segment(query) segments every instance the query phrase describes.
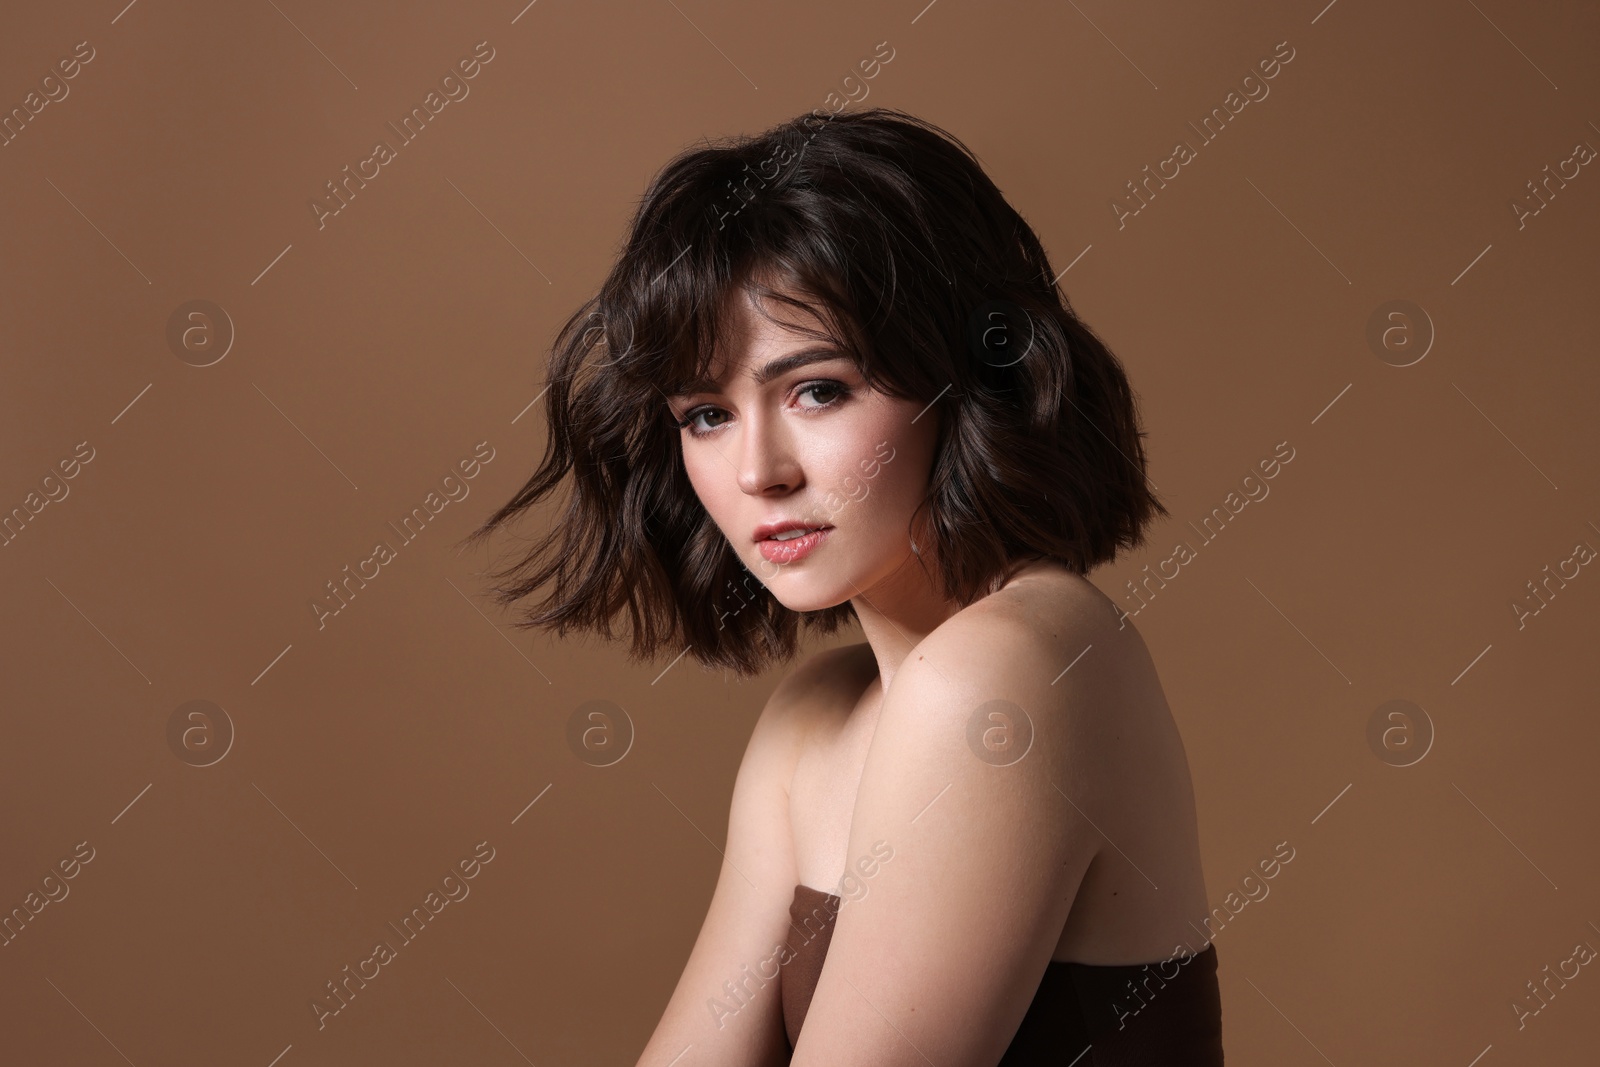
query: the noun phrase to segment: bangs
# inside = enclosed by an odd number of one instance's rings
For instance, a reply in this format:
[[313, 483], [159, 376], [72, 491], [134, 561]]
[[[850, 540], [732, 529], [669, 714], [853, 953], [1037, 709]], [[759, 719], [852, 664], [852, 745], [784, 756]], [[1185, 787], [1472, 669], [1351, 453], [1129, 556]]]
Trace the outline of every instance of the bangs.
[[838, 349], [872, 385], [874, 378], [869, 343], [856, 318], [856, 308], [829, 281], [818, 246], [788, 249], [784, 255], [763, 254], [725, 229], [720, 237], [680, 252], [666, 272], [650, 273], [646, 264], [616, 276], [616, 293], [603, 293], [593, 314], [598, 348], [589, 362], [631, 385], [642, 406], [659, 405], [668, 398], [708, 390], [712, 383], [726, 380], [727, 368], [737, 358], [736, 317], [745, 305], [782, 330]]

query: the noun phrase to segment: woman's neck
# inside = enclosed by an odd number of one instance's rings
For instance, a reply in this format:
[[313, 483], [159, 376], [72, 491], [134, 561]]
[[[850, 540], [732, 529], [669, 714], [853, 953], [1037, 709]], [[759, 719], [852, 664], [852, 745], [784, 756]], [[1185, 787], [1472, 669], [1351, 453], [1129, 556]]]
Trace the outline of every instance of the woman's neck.
[[[962, 609], [963, 605], [945, 598], [936, 587], [931, 564], [925, 567], [916, 556], [908, 556], [907, 561], [888, 577], [852, 599], [864, 635], [877, 662], [880, 683], [886, 692], [895, 672], [923, 639]], [[990, 594], [1036, 571], [1061, 565], [1038, 556], [1015, 560], [995, 582]]]

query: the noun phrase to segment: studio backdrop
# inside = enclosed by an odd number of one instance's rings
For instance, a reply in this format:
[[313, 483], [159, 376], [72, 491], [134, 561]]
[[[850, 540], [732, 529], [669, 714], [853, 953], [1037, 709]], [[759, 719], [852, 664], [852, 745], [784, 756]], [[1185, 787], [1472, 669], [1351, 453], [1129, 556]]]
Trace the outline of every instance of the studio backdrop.
[[0, 1060], [18, 1064], [635, 1064], [678, 980], [718, 876], [733, 778], [757, 717], [782, 672], [744, 680], [681, 655], [631, 663], [624, 643], [521, 631], [488, 594], [487, 573], [560, 519], [551, 506], [484, 543], [463, 540], [519, 489], [544, 452], [550, 342], [602, 279], [651, 176], [678, 151], [804, 115], [883, 105], [924, 117], [960, 137], [1044, 241], [1063, 293], [1120, 358], [1139, 397], [1153, 488], [1169, 511], [1141, 548], [1089, 574], [1149, 643], [1193, 769], [1229, 1063], [1245, 1065], [1590, 1064], [1600, 1006], [1600, 865], [1595, 856], [1600, 532], [1596, 242], [1600, 237], [1600, 11], [1582, 2], [1006, 3], [359, 3], [111, 1], [11, 8], [0, 41], [0, 189], [5, 205], [0, 317], [0, 583], [5, 599], [0, 764]]

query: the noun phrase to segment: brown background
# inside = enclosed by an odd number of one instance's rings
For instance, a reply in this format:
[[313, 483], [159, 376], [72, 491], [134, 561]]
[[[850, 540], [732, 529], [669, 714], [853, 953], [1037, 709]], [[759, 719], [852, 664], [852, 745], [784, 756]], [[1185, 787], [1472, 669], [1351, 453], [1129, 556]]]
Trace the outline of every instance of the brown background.
[[[1297, 855], [1217, 936], [1230, 1064], [1572, 1064], [1593, 1062], [1600, 979], [1588, 966], [1519, 1031], [1512, 1001], [1583, 942], [1600, 949], [1594, 760], [1598, 574], [1588, 566], [1520, 629], [1512, 604], [1581, 542], [1599, 548], [1595, 269], [1600, 177], [1589, 164], [1520, 229], [1510, 200], [1600, 132], [1593, 5], [1467, 2], [1189, 5], [648, 3], [212, 4], [114, 1], [10, 10], [0, 41], [0, 107], [13, 108], [83, 39], [97, 55], [0, 155], [5, 227], [0, 509], [19, 507], [81, 440], [95, 456], [0, 554], [6, 610], [0, 909], [16, 908], [81, 840], [95, 856], [0, 955], [6, 1060], [81, 1064], [633, 1064], [671, 992], [712, 893], [736, 763], [776, 675], [742, 684], [684, 660], [630, 667], [618, 647], [516, 634], [482, 596], [481, 572], [515, 542], [462, 554], [456, 542], [518, 486], [542, 450], [544, 351], [557, 325], [601, 280], [644, 183], [679, 148], [820, 108], [882, 40], [895, 50], [865, 99], [921, 114], [964, 138], [1044, 241], [1074, 305], [1124, 360], [1144, 406], [1156, 485], [1172, 514], [1144, 550], [1092, 575], [1113, 597], [1185, 539], [1198, 553], [1135, 619], [1153, 651], [1193, 763], [1210, 899], [1217, 905], [1283, 840]], [[496, 850], [470, 889], [319, 1032], [310, 1002], [483, 839]], [[485, 39], [496, 55], [427, 129], [320, 231], [308, 203]], [[1254, 102], [1120, 230], [1108, 204], [1285, 40], [1296, 54]], [[309, 605], [485, 439], [496, 458], [322, 630]], [[225, 308], [236, 334], [225, 359], [198, 369], [168, 347], [168, 317], [193, 298]], [[636, 735], [620, 763], [588, 766], [566, 742], [574, 709], [597, 698], [625, 708]], [[1421, 305], [1436, 336], [1422, 361], [1397, 368], [1366, 341], [1369, 318], [1397, 298]], [[174, 710], [197, 698], [223, 707], [236, 735], [222, 760], [196, 768], [168, 744]], [[1369, 720], [1392, 698], [1424, 708], [1434, 737], [1422, 761], [1397, 768], [1368, 743]], [[1284, 440], [1296, 456], [1211, 544], [1191, 530]]]

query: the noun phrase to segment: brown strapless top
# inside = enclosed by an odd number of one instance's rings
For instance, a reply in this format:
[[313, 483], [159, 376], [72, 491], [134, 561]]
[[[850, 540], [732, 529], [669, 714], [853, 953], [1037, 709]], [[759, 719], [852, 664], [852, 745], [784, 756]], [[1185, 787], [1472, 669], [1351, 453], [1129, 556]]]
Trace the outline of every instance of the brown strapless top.
[[[1222, 1067], [1221, 1007], [1215, 946], [1210, 944], [1202, 953], [1142, 964], [1100, 965], [1051, 961], [1018, 1030], [999, 1063], [999, 1067], [1072, 1064], [1077, 1067]], [[841, 901], [837, 895], [797, 884], [790, 909], [791, 927], [786, 939], [791, 956], [780, 970], [780, 990], [785, 1029], [792, 1053], [818, 982]]]

